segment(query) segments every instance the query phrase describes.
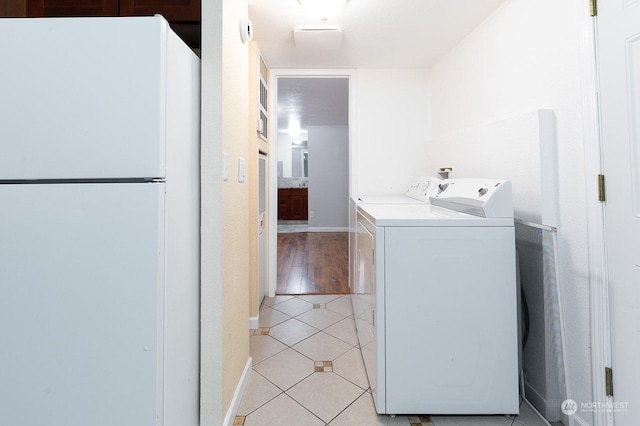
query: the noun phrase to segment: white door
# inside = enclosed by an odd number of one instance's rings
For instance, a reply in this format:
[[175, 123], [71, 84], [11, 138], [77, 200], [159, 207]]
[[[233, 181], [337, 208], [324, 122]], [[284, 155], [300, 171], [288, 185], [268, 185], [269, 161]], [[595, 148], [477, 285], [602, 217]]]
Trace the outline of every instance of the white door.
[[261, 304], [265, 296], [267, 279], [267, 242], [264, 230], [266, 222], [266, 197], [267, 189], [266, 185], [267, 181], [266, 170], [266, 156], [259, 154], [258, 193], [259, 193], [258, 208], [258, 231], [259, 239], [258, 243], [259, 257], [259, 269], [258, 273], [259, 287], [259, 305]]
[[598, 2], [598, 36], [601, 102], [601, 116], [604, 171], [606, 179], [606, 231], [609, 280], [614, 402], [623, 403], [622, 410], [614, 410], [615, 425], [640, 425], [640, 2], [636, 0]]

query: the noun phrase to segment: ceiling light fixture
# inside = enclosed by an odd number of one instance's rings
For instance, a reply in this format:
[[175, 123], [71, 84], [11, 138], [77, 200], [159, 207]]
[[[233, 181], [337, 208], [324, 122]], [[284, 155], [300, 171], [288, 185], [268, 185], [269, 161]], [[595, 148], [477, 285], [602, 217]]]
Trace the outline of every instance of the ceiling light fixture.
[[336, 16], [341, 12], [348, 0], [298, 0], [299, 2], [309, 13], [318, 18], [324, 23]]
[[290, 121], [288, 129], [288, 133], [290, 137], [295, 138], [299, 137], [301, 133], [301, 130], [300, 123], [296, 121]]

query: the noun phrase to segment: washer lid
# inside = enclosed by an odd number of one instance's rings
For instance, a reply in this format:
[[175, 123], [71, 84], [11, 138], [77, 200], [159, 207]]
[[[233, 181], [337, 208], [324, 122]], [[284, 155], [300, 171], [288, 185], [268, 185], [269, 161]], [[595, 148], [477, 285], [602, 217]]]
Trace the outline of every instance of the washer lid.
[[436, 206], [423, 203], [424, 204], [362, 204], [358, 206], [358, 212], [376, 226], [405, 226], [416, 227], [420, 226], [455, 227], [467, 226], [474, 227], [513, 227], [513, 218], [484, 218]]
[[513, 218], [513, 208], [511, 183], [505, 180], [489, 179], [447, 179], [441, 182], [431, 195], [430, 199], [432, 204], [438, 206], [482, 217], [492, 218], [501, 217]]

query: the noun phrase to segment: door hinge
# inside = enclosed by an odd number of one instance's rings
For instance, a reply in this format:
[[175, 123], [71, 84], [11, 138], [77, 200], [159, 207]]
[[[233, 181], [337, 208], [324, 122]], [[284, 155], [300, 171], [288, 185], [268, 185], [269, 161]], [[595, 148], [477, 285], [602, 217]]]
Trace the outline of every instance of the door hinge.
[[608, 397], [613, 397], [613, 386], [612, 369], [609, 367], [605, 367], [605, 375], [606, 395]]
[[589, 0], [590, 6], [590, 16], [594, 17], [597, 16], [597, 0]]
[[605, 194], [605, 179], [604, 175], [600, 174], [598, 176], [598, 200], [601, 202], [605, 202], [606, 199]]

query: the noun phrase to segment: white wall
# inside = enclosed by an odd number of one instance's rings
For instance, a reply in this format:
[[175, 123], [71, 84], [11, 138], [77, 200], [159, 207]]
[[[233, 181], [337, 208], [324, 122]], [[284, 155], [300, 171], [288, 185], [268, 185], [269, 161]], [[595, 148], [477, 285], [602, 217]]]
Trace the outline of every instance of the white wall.
[[424, 162], [426, 142], [430, 134], [430, 110], [427, 71], [418, 69], [359, 69], [357, 73], [356, 114], [355, 130], [357, 137], [357, 144], [354, 148], [352, 196], [367, 194], [397, 194], [405, 191], [415, 177], [426, 173]]
[[277, 142], [277, 161], [282, 162], [283, 166], [283, 177], [292, 177], [291, 164], [291, 137], [286, 134], [280, 134], [279, 132]]
[[210, 166], [222, 163], [222, 75], [222, 6], [223, 0], [202, 2], [201, 111], [201, 283], [201, 382], [200, 418], [202, 426], [221, 425], [224, 417], [222, 372], [223, 368], [222, 293], [222, 211], [219, 207], [222, 203], [222, 168]]
[[308, 159], [309, 177], [308, 207], [309, 211], [309, 231], [345, 231], [348, 226], [349, 174], [349, 134], [347, 126], [309, 126], [308, 131], [309, 161]]
[[[559, 222], [559, 283], [564, 304], [565, 334], [569, 396], [579, 403], [592, 401], [589, 328], [590, 317], [588, 252], [583, 135], [581, 64], [586, 53], [581, 50], [581, 14], [588, 14], [588, 4], [579, 0], [558, 1], [552, 0], [513, 0], [508, 2], [432, 68], [429, 77], [432, 100], [432, 139], [440, 139], [459, 130], [498, 121], [508, 117], [542, 108], [553, 109], [557, 118]], [[589, 424], [593, 423], [592, 414], [579, 412], [575, 416]], [[523, 161], [505, 157], [504, 162]], [[437, 151], [437, 146], [428, 146], [427, 150]]]

